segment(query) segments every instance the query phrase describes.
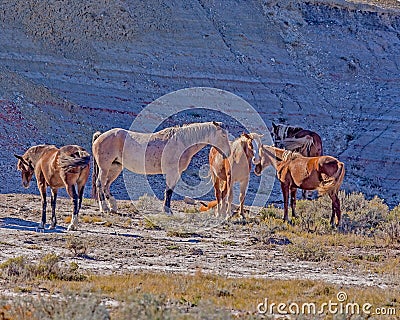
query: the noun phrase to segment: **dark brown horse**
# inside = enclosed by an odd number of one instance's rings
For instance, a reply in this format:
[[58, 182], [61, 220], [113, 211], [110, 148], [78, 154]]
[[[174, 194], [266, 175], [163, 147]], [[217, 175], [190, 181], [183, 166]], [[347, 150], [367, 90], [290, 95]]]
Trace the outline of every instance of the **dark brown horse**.
[[301, 127], [278, 124], [272, 123], [272, 128], [271, 135], [273, 140], [276, 147], [281, 148], [297, 152], [304, 156], [311, 157], [322, 156], [323, 154], [322, 139], [316, 132], [304, 129]]
[[86, 150], [79, 146], [75, 145], [67, 145], [59, 149], [52, 145], [40, 145], [29, 148], [22, 156], [16, 155], [14, 156], [19, 159], [17, 169], [22, 172], [22, 184], [27, 189], [34, 174], [37, 180], [37, 185], [41, 195], [42, 203], [42, 218], [38, 228], [45, 229], [47, 204], [46, 197], [47, 186], [51, 188], [51, 193], [52, 221], [49, 229], [55, 229], [57, 222], [55, 212], [58, 189], [65, 187], [68, 194], [72, 199], [74, 205], [71, 222], [67, 230], [75, 230], [78, 222], [78, 214], [81, 206], [84, 188], [88, 178], [90, 169], [89, 167], [90, 155]]
[[[313, 157], [322, 156], [323, 152], [322, 139], [316, 132], [304, 129], [302, 127], [279, 124], [272, 123], [272, 128], [271, 135], [273, 140], [276, 147], [285, 149], [300, 153], [304, 156], [309, 157]], [[311, 198], [312, 194], [304, 190], [303, 189], [302, 195], [302, 199]]]
[[292, 215], [295, 218], [296, 194], [297, 188], [301, 188], [304, 190], [318, 190], [319, 195], [328, 194], [332, 201], [332, 213], [330, 221], [331, 225], [335, 226], [335, 214], [337, 219], [336, 226], [340, 223], [341, 215], [340, 202], [338, 196], [338, 191], [342, 183], [345, 172], [344, 164], [333, 157], [329, 156], [309, 157], [305, 157], [298, 153], [270, 146], [263, 145], [260, 150], [261, 163], [254, 168], [255, 174], [260, 175], [263, 170], [270, 165], [273, 165], [277, 172], [277, 176], [280, 182], [284, 201], [284, 220], [288, 222], [288, 201], [290, 192]]

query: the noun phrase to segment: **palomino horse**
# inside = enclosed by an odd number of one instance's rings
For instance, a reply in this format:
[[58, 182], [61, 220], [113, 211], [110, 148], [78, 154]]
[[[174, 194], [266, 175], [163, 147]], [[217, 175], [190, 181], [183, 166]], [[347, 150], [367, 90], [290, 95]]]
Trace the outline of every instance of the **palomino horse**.
[[[276, 147], [282, 148], [296, 152], [297, 152], [307, 157], [315, 157], [323, 155], [322, 139], [317, 133], [309, 130], [303, 129], [302, 127], [279, 124], [272, 123], [272, 128], [271, 135], [273, 140]], [[303, 190], [302, 195], [303, 199], [307, 198], [307, 193], [310, 198], [311, 194]]]
[[93, 181], [93, 188], [98, 198], [101, 211], [117, 211], [117, 205], [115, 199], [110, 192], [110, 185], [118, 176], [124, 168], [138, 174], [165, 174], [166, 180], [166, 189], [164, 199], [164, 209], [166, 213], [171, 213], [170, 204], [172, 192], [182, 173], [188, 166], [193, 156], [209, 143], [215, 147], [226, 156], [230, 156], [230, 150], [227, 132], [219, 122], [206, 122], [204, 123], [194, 123], [178, 127], [167, 128], [155, 133], [139, 133], [118, 128], [112, 129], [102, 134], [96, 133], [93, 137], [93, 156], [94, 160]]
[[51, 188], [51, 199], [52, 215], [50, 229], [55, 229], [57, 222], [55, 212], [58, 189], [65, 187], [68, 194], [72, 199], [74, 205], [71, 222], [67, 230], [75, 230], [78, 222], [78, 214], [81, 206], [84, 188], [88, 178], [90, 170], [89, 166], [90, 158], [90, 154], [82, 147], [75, 145], [70, 145], [64, 146], [59, 149], [52, 145], [38, 145], [30, 148], [21, 156], [15, 155], [19, 160], [16, 168], [22, 172], [22, 183], [25, 188], [29, 187], [33, 174], [35, 174], [37, 181], [37, 185], [41, 195], [42, 203], [42, 218], [38, 229], [44, 229], [46, 221], [46, 210], [47, 206], [46, 195], [47, 186]]
[[222, 214], [226, 214], [226, 220], [230, 219], [233, 215], [232, 211], [233, 189], [234, 182], [239, 182], [240, 188], [239, 203], [240, 201], [239, 212], [244, 219], [244, 201], [249, 181], [252, 161], [255, 165], [260, 163], [260, 158], [258, 152], [258, 147], [261, 143], [260, 136], [255, 133], [248, 134], [244, 133], [230, 144], [231, 148], [231, 155], [224, 159], [220, 153], [213, 147], [209, 153], [209, 158], [210, 172], [214, 187], [216, 201], [209, 202], [208, 206], [202, 206], [199, 210], [205, 211], [217, 205], [216, 211], [216, 215]]
[[258, 176], [268, 165], [273, 165], [277, 172], [277, 176], [281, 184], [284, 202], [284, 220], [288, 222], [288, 206], [289, 192], [291, 197], [291, 202], [292, 216], [295, 217], [296, 195], [297, 188], [301, 188], [305, 190], [313, 190], [317, 189], [320, 195], [328, 194], [332, 201], [332, 213], [330, 222], [333, 227], [336, 214], [337, 220], [336, 227], [340, 223], [341, 215], [340, 202], [338, 196], [338, 191], [342, 183], [345, 172], [344, 164], [333, 157], [329, 156], [309, 157], [305, 157], [298, 153], [270, 146], [263, 145], [260, 150], [261, 163], [255, 167], [254, 171]]

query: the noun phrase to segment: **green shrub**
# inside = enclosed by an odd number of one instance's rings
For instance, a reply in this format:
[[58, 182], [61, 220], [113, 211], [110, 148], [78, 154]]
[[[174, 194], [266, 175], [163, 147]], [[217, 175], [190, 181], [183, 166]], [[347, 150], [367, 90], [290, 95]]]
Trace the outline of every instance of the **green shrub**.
[[388, 207], [381, 199], [376, 196], [370, 200], [366, 200], [362, 193], [353, 193], [345, 196], [342, 202], [342, 211], [343, 215], [342, 228], [344, 232], [350, 232], [363, 235], [371, 236], [375, 235], [378, 226], [387, 219], [389, 211]]
[[382, 232], [382, 236], [387, 239], [390, 243], [394, 244], [396, 243], [400, 243], [400, 205], [396, 207], [388, 213], [385, 220], [380, 222], [378, 229]]

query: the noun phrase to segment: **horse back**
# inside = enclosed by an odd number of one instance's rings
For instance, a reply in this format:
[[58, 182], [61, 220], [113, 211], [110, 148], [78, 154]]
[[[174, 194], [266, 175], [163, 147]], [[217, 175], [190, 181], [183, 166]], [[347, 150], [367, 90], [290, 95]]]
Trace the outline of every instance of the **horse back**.
[[305, 137], [308, 136], [312, 138], [313, 142], [310, 148], [309, 153], [307, 156], [312, 157], [324, 155], [323, 154], [322, 140], [321, 138], [316, 132], [304, 129], [297, 132], [295, 133], [293, 137], [297, 139], [300, 139]]
[[318, 162], [318, 167], [320, 172], [329, 176], [333, 176], [338, 170], [339, 168], [339, 161], [335, 158], [331, 156], [320, 156]]
[[79, 173], [83, 169], [89, 166], [90, 159], [90, 155], [83, 147], [76, 145], [67, 145], [60, 148], [58, 152], [58, 163], [60, 167], [64, 172], [69, 173], [67, 172], [74, 173]]
[[128, 131], [120, 128], [113, 128], [101, 134], [93, 141], [92, 146], [93, 157], [95, 158], [98, 163], [108, 162], [112, 162], [116, 160], [122, 161], [122, 153], [124, 148], [124, 144], [128, 136]]

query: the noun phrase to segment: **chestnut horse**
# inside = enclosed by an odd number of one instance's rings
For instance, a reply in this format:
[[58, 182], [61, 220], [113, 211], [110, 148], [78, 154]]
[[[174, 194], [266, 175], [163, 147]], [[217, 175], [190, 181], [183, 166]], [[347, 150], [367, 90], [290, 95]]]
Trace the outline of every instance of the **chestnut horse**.
[[44, 229], [46, 221], [46, 210], [47, 206], [46, 195], [47, 186], [51, 188], [51, 201], [52, 215], [50, 229], [55, 229], [57, 222], [55, 212], [58, 189], [65, 187], [68, 194], [73, 199], [73, 210], [71, 222], [68, 227], [68, 230], [75, 230], [78, 222], [78, 214], [81, 206], [84, 188], [88, 178], [90, 169], [89, 167], [90, 155], [84, 148], [76, 145], [68, 145], [64, 146], [59, 149], [52, 145], [40, 145], [29, 148], [22, 156], [14, 155], [18, 160], [17, 169], [22, 172], [22, 183], [25, 188], [30, 187], [30, 181], [35, 173], [37, 184], [41, 196], [42, 204], [42, 218], [38, 229]]
[[[271, 136], [273, 140], [276, 147], [285, 149], [300, 153], [304, 156], [311, 157], [322, 156], [323, 152], [322, 139], [316, 132], [304, 129], [302, 127], [279, 124], [272, 123], [272, 127]], [[302, 198], [304, 199], [308, 198], [307, 195], [311, 198], [311, 193], [304, 190], [302, 192]]]
[[254, 170], [256, 175], [260, 175], [265, 168], [271, 165], [276, 169], [278, 180], [280, 181], [283, 194], [284, 204], [284, 220], [288, 222], [288, 201], [290, 192], [291, 202], [292, 216], [295, 217], [296, 196], [297, 187], [306, 190], [318, 190], [319, 195], [328, 194], [332, 201], [332, 213], [330, 222], [333, 227], [335, 223], [335, 214], [337, 219], [336, 227], [338, 226], [341, 218], [340, 202], [338, 196], [338, 191], [343, 181], [345, 171], [344, 164], [333, 157], [329, 156], [309, 157], [305, 157], [298, 153], [266, 145], [262, 145], [260, 151], [261, 163], [257, 165]]
[[118, 176], [124, 168], [138, 174], [165, 174], [166, 182], [166, 189], [164, 199], [164, 212], [171, 214], [170, 204], [172, 192], [182, 173], [188, 166], [193, 156], [208, 144], [215, 146], [223, 155], [230, 156], [230, 150], [227, 132], [219, 122], [207, 122], [203, 123], [194, 123], [178, 127], [170, 127], [154, 133], [142, 133], [116, 128], [103, 133], [94, 133], [92, 144], [94, 162], [93, 179], [93, 189], [98, 199], [101, 211], [117, 211], [116, 201], [110, 192], [110, 185]]
[[253, 133], [248, 134], [244, 133], [230, 144], [231, 148], [231, 155], [224, 159], [221, 155], [214, 147], [210, 149], [209, 156], [210, 173], [213, 182], [216, 200], [209, 203], [207, 206], [203, 205], [199, 211], [205, 211], [217, 205], [216, 211], [216, 215], [222, 214], [226, 214], [226, 220], [230, 219], [233, 215], [232, 211], [233, 189], [234, 182], [239, 182], [240, 186], [239, 204], [239, 213], [244, 219], [244, 201], [249, 181], [252, 161], [255, 165], [261, 162], [258, 152], [258, 146], [261, 144], [260, 135]]

